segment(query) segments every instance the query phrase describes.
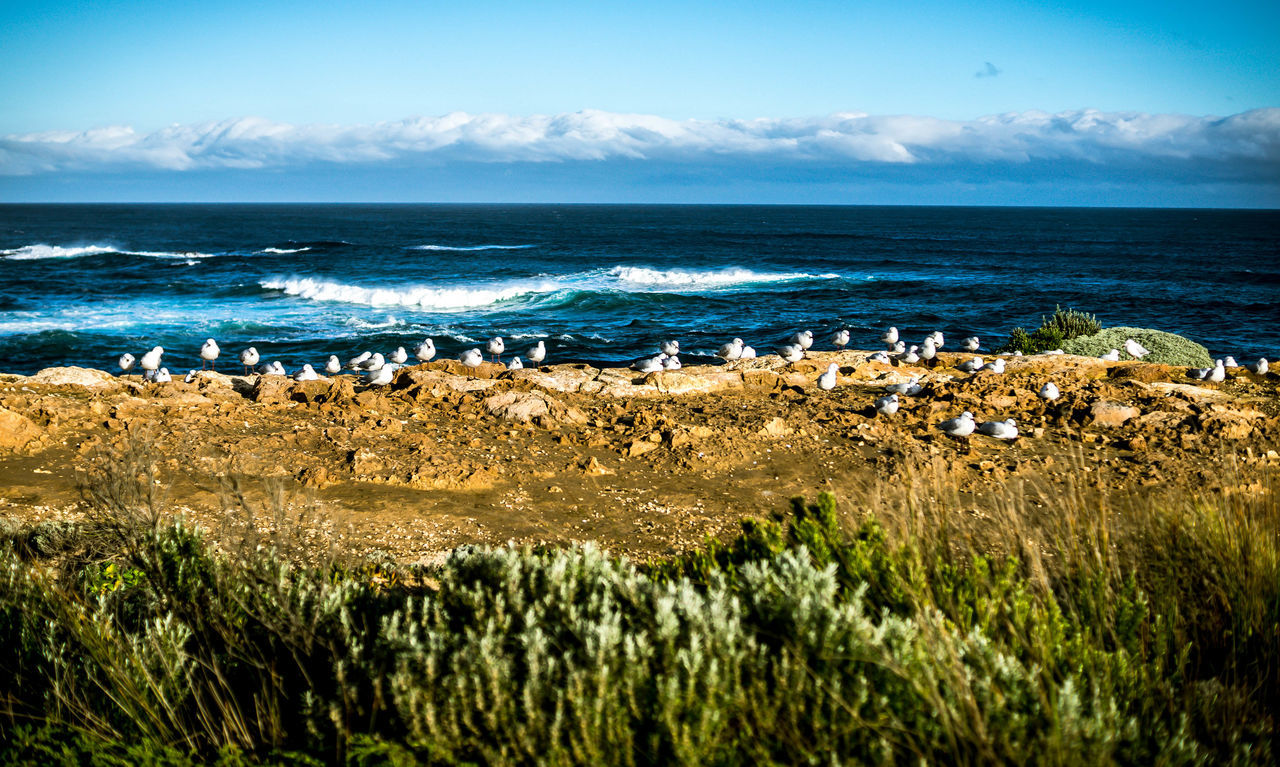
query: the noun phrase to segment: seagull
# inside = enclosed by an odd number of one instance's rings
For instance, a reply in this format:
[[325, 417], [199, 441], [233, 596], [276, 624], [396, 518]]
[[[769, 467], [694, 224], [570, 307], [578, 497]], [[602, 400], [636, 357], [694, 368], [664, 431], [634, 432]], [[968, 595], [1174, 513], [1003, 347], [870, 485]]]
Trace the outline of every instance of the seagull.
[[1132, 357], [1139, 360], [1150, 352], [1138, 342], [1132, 339], [1127, 339], [1124, 344], [1125, 351]]
[[357, 371], [362, 370], [362, 365], [372, 357], [372, 352], [366, 351], [347, 361], [347, 366], [350, 370]]
[[277, 360], [263, 367], [263, 375], [272, 375], [287, 376], [287, 372], [281, 362]]
[[161, 358], [164, 352], [163, 347], [157, 346], [150, 351], [143, 355], [140, 361], [140, 366], [145, 370], [149, 370], [154, 371], [160, 368]]
[[679, 353], [679, 340], [666, 340], [660, 342], [659, 347], [660, 352], [667, 355], [669, 357], [676, 357]]
[[735, 338], [730, 342], [725, 344], [717, 351], [716, 355], [728, 361], [733, 361], [741, 358], [742, 353], [744, 346], [744, 342], [739, 338]]
[[1059, 398], [1060, 394], [1057, 386], [1051, 381], [1046, 383], [1039, 389], [1038, 396], [1041, 398], [1048, 401], [1053, 401]]
[[1119, 361], [1119, 357], [1120, 353], [1118, 349], [1113, 348], [1107, 354], [1100, 355], [1099, 359], [1104, 361], [1115, 362]]
[[980, 339], [976, 336], [972, 336], [964, 339], [961, 343], [961, 347], [964, 351], [971, 352], [975, 352], [979, 350], [980, 346]]
[[1003, 374], [1005, 371], [1006, 360], [1002, 358], [998, 358], [995, 360], [985, 364], [979, 369], [982, 371], [998, 374]]
[[1018, 431], [1016, 422], [1013, 418], [1009, 418], [1003, 421], [990, 421], [984, 422], [977, 427], [978, 431], [983, 434], [997, 439], [1008, 440], [1012, 440], [1018, 438]]
[[828, 370], [818, 377], [817, 384], [820, 389], [827, 391], [834, 389], [837, 381], [838, 366], [835, 362], [828, 365]]
[[524, 368], [523, 364], [519, 356], [514, 356], [507, 366], [507, 370], [519, 370]]
[[831, 336], [831, 341], [837, 350], [844, 350], [842, 349], [850, 343], [850, 331], [847, 329], [839, 329]]
[[903, 354], [906, 350], [906, 343], [900, 339], [890, 347], [889, 346], [888, 351], [894, 354]]
[[310, 364], [304, 364], [301, 369], [294, 374], [293, 379], [300, 382], [307, 381], [314, 381], [319, 379], [319, 376]]
[[367, 372], [380, 369], [387, 364], [385, 359], [381, 353], [374, 353], [358, 365], [360, 369]]
[[974, 373], [983, 367], [984, 362], [981, 357], [974, 357], [971, 359], [960, 363], [955, 366], [962, 372], [970, 373]]
[[899, 361], [904, 364], [913, 365], [920, 362], [919, 347], [913, 344], [908, 350], [899, 356]]
[[200, 356], [202, 359], [202, 371], [204, 368], [204, 362], [210, 363], [216, 371], [216, 360], [220, 354], [220, 350], [216, 342], [213, 338], [208, 338], [201, 347], [200, 352]]
[[965, 438], [972, 434], [976, 425], [972, 413], [966, 410], [961, 416], [945, 421], [938, 425], [938, 428], [948, 435], [959, 438]]
[[371, 386], [385, 386], [391, 382], [397, 369], [397, 365], [383, 365], [382, 367], [366, 372], [365, 377], [365, 382]]
[[678, 357], [674, 356], [668, 356], [663, 361], [663, 366], [665, 370], [677, 370], [682, 368], [682, 364]]
[[535, 365], [539, 369], [546, 356], [546, 351], [545, 342], [541, 340], [534, 346], [529, 348], [526, 353], [526, 358]]
[[1245, 365], [1245, 368], [1256, 374], [1264, 376], [1268, 373], [1269, 365], [1266, 358], [1261, 358], [1255, 363], [1249, 363]]
[[743, 346], [739, 359], [755, 359], [757, 356], [756, 350], [750, 346]]
[[330, 356], [325, 366], [325, 371], [327, 375], [338, 375], [341, 371], [342, 367], [338, 358], [335, 354]]
[[931, 365], [937, 354], [936, 343], [933, 337], [929, 336], [924, 339], [922, 347], [919, 352], [919, 357], [925, 361], [926, 365]]
[[415, 349], [415, 356], [421, 362], [428, 362], [436, 356], [436, 349], [432, 338], [427, 338]]
[[152, 380], [155, 383], [166, 383], [171, 382], [172, 379], [170, 373], [167, 368], [160, 368], [159, 370], [154, 372]]
[[794, 363], [799, 361], [805, 357], [804, 349], [798, 345], [784, 345], [776, 350], [780, 357], [787, 363]]
[[239, 356], [240, 361], [245, 370], [245, 375], [248, 375], [252, 369], [256, 366], [260, 359], [258, 351], [253, 347], [249, 347], [241, 352]]
[[885, 391], [894, 394], [900, 394], [908, 396], [915, 396], [921, 392], [923, 388], [918, 384], [919, 376], [912, 376], [908, 381], [889, 385], [885, 387]]
[[462, 353], [459, 358], [460, 362], [466, 366], [473, 368], [479, 367], [483, 362], [483, 356], [478, 348], [473, 348]]
[[945, 341], [942, 331], [934, 331], [930, 337], [933, 338], [935, 347], [939, 349], [943, 348]]
[[886, 396], [883, 396], [875, 400], [875, 409], [880, 415], [887, 416], [891, 416], [898, 412], [899, 406], [899, 394], [893, 393]]
[[489, 354], [493, 356], [495, 362], [500, 362], [500, 357], [506, 348], [503, 340], [501, 336], [496, 336], [488, 340], [486, 348]]
[[1225, 371], [1224, 362], [1222, 359], [1218, 359], [1215, 366], [1208, 374], [1204, 379], [1213, 383], [1222, 383], [1225, 379]]
[[1224, 367], [1229, 368], [1235, 368], [1239, 366], [1233, 356], [1229, 355], [1224, 358]]
[[814, 338], [812, 331], [807, 330], [795, 332], [790, 340], [793, 345], [797, 345], [806, 350], [812, 346]]
[[899, 339], [899, 334], [898, 330], [895, 326], [891, 326], [888, 330], [883, 333], [880, 340], [888, 347], [892, 347]]
[[648, 374], [649, 373], [660, 372], [664, 370], [664, 365], [665, 355], [660, 354], [653, 357], [639, 359], [634, 362], [631, 367], [639, 372]]
[[118, 364], [122, 372], [128, 372], [133, 366], [135, 362], [135, 357], [130, 353], [124, 353], [118, 360]]
[[885, 351], [877, 351], [868, 357], [868, 362], [873, 362], [881, 364], [890, 364], [890, 359]]
[[200, 371], [195, 370], [191, 368], [184, 378], [184, 383], [190, 384], [194, 382], [198, 379]]
[[389, 360], [396, 365], [402, 365], [406, 363], [408, 359], [408, 354], [402, 345], [389, 355]]

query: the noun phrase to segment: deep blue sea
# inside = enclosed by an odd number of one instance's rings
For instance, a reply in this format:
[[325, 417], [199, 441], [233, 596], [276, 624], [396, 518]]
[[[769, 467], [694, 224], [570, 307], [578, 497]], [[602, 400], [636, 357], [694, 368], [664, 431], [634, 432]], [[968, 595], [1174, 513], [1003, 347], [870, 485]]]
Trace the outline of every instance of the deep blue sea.
[[119, 353], [163, 345], [170, 370], [199, 367], [198, 349], [207, 336], [220, 341], [228, 371], [239, 349], [254, 344], [266, 360], [280, 359], [290, 370], [336, 353], [343, 360], [365, 349], [386, 352], [433, 336], [442, 355], [455, 355], [497, 334], [516, 352], [545, 338], [551, 361], [618, 362], [653, 352], [659, 338], [679, 337], [688, 359], [738, 335], [764, 353], [797, 328], [810, 328], [823, 340], [840, 325], [852, 328], [854, 347], [874, 348], [884, 327], [896, 324], [910, 340], [938, 328], [954, 339], [977, 333], [987, 349], [1018, 325], [1033, 328], [1058, 305], [1096, 313], [1103, 324], [1153, 327], [1189, 336], [1220, 356], [1280, 358], [1280, 211], [891, 207], [498, 205], [2, 205], [0, 209], [0, 371], [26, 373], [57, 364], [112, 368]]

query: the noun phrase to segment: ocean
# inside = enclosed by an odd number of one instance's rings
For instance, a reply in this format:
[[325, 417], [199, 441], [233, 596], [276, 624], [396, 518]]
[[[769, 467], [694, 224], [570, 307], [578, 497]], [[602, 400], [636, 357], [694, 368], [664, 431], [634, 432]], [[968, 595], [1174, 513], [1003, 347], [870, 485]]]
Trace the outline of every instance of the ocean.
[[798, 328], [812, 329], [823, 349], [832, 330], [849, 327], [854, 348], [876, 348], [881, 331], [894, 324], [912, 341], [937, 328], [953, 339], [977, 334], [990, 349], [1016, 325], [1032, 329], [1058, 305], [1095, 313], [1104, 326], [1131, 325], [1177, 332], [1238, 360], [1280, 357], [1280, 211], [1130, 209], [599, 205], [119, 205], [0, 205], [0, 372], [30, 373], [47, 366], [76, 365], [113, 369], [118, 355], [162, 345], [171, 372], [200, 366], [198, 351], [205, 338], [215, 337], [224, 350], [220, 368], [235, 372], [237, 351], [250, 345], [290, 369], [368, 350], [412, 349], [425, 337], [433, 337], [442, 356], [454, 356], [496, 334], [505, 337], [509, 355], [545, 339], [550, 362], [620, 363], [655, 351], [659, 339], [678, 338], [688, 363], [738, 335], [764, 354]]

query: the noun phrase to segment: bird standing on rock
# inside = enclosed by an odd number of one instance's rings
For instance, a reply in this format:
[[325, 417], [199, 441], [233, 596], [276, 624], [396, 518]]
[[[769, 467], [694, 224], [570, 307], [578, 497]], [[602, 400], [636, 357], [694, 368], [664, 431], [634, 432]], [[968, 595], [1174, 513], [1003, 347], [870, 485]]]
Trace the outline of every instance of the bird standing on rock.
[[342, 369], [341, 363], [336, 355], [330, 355], [330, 356], [325, 366], [325, 371], [327, 375], [336, 375], [340, 373]]
[[304, 364], [301, 369], [294, 374], [293, 379], [300, 382], [311, 381], [319, 380], [319, 376], [310, 364]]
[[971, 435], [975, 429], [976, 425], [972, 413], [966, 410], [961, 416], [947, 420], [939, 424], [938, 428], [950, 436], [961, 438], [965, 438]]
[[546, 349], [544, 340], [538, 340], [537, 344], [527, 350], [526, 355], [527, 359], [534, 364], [536, 368], [540, 368], [541, 363], [546, 359]]
[[507, 366], [507, 370], [519, 370], [524, 368], [523, 364], [519, 356], [514, 356]]
[[380, 369], [386, 365], [385, 359], [381, 353], [374, 353], [358, 365], [359, 369], [366, 371], [372, 371]]
[[1118, 349], [1113, 348], [1107, 354], [1100, 355], [1099, 359], [1103, 361], [1115, 362], [1119, 361], [1119, 357], [1120, 353]]
[[667, 355], [669, 357], [677, 357], [680, 351], [678, 340], [666, 340], [660, 342], [659, 347], [660, 352]]
[[1150, 352], [1138, 342], [1133, 339], [1127, 339], [1124, 344], [1125, 351], [1136, 360], [1140, 360]]
[[799, 361], [804, 358], [805, 354], [803, 348], [797, 344], [793, 344], [780, 347], [776, 350], [780, 357], [787, 363], [794, 363]]
[[964, 351], [971, 352], [975, 352], [979, 350], [980, 346], [980, 340], [978, 336], [973, 336], [964, 339], [961, 343], [961, 347]]
[[261, 357], [255, 347], [250, 347], [240, 352], [239, 359], [245, 370], [245, 375], [249, 375], [250, 371], [256, 366]]
[[1218, 359], [1215, 366], [1204, 379], [1213, 383], [1222, 383], [1225, 379], [1225, 368], [1223, 359]]
[[653, 357], [645, 358], [633, 362], [632, 368], [644, 374], [660, 372], [665, 369], [663, 364], [666, 358], [665, 354], [660, 354]]
[[1012, 440], [1018, 438], [1018, 431], [1015, 419], [1010, 418], [1003, 421], [989, 421], [981, 424], [976, 428], [981, 433], [997, 439]]
[[963, 372], [970, 373], [974, 373], [983, 367], [984, 363], [981, 357], [973, 357], [972, 359], [964, 361], [956, 365], [956, 368]]
[[159, 369], [161, 364], [161, 359], [164, 352], [163, 347], [157, 346], [150, 351], [144, 354], [140, 361], [140, 366], [145, 370], [155, 371]]
[[483, 356], [478, 348], [473, 348], [462, 353], [459, 358], [460, 362], [466, 366], [473, 368], [479, 367], [483, 362]]
[[844, 350], [842, 349], [850, 343], [850, 331], [847, 329], [838, 329], [832, 336], [831, 341], [837, 350]]
[[1045, 383], [1038, 392], [1039, 397], [1048, 401], [1053, 401], [1059, 398], [1060, 394], [1058, 387], [1051, 381]]
[[495, 362], [500, 362], [500, 358], [505, 349], [505, 344], [501, 336], [496, 336], [488, 340], [487, 347], [488, 353], [493, 356]]
[[908, 365], [916, 365], [920, 360], [919, 347], [915, 345], [912, 345], [904, 352], [899, 355], [899, 361]]
[[1266, 358], [1261, 358], [1255, 363], [1249, 363], [1245, 365], [1246, 369], [1258, 375], [1265, 376], [1268, 372], [1269, 368], [1269, 364]]
[[899, 338], [899, 333], [896, 326], [892, 326], [882, 334], [881, 339], [882, 343], [885, 344], [886, 348], [892, 348], [894, 344], [898, 342]]
[[895, 394], [901, 394], [907, 396], [915, 396], [921, 392], [923, 388], [918, 384], [919, 376], [911, 376], [909, 380], [905, 382], [889, 385], [884, 388], [887, 392]]
[[384, 365], [379, 368], [367, 372], [365, 379], [366, 383], [371, 386], [384, 386], [390, 384], [397, 368], [395, 365]]
[[716, 356], [720, 357], [728, 361], [733, 361], [741, 358], [744, 346], [744, 341], [740, 338], [735, 338], [730, 342], [725, 344], [717, 351]]
[[900, 404], [899, 394], [893, 393], [886, 396], [882, 396], [875, 401], [875, 409], [880, 415], [887, 416], [891, 416], [898, 412]]
[[220, 354], [220, 350], [216, 342], [213, 338], [208, 338], [201, 347], [200, 356], [202, 359], [202, 371], [204, 368], [204, 363], [209, 363], [216, 371], [216, 360]]
[[400, 346], [390, 355], [389, 360], [396, 365], [402, 365], [406, 363], [408, 359], [408, 354], [404, 347]]
[[348, 360], [347, 365], [348, 369], [355, 371], [359, 371], [362, 369], [362, 365], [372, 357], [372, 352], [366, 351]]
[[792, 344], [800, 346], [803, 350], [807, 350], [812, 346], [814, 338], [812, 331], [806, 330], [795, 332], [790, 340]]
[[421, 362], [428, 362], [436, 356], [436, 349], [432, 338], [427, 338], [415, 349], [415, 356]]
[[743, 345], [739, 358], [744, 360], [749, 359], [755, 359], [757, 356], [756, 350], [752, 347]]
[[124, 353], [118, 360], [118, 364], [122, 372], [127, 372], [132, 368], [135, 363], [135, 357], [130, 353]]
[[827, 391], [833, 390], [837, 384], [838, 365], [832, 362], [828, 367], [827, 371], [820, 375], [816, 383], [820, 389]]

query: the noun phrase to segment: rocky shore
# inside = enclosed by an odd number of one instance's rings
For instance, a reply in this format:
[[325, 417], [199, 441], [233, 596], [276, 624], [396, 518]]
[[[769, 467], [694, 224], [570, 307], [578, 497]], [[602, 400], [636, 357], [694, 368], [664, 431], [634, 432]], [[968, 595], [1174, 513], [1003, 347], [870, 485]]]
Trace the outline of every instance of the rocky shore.
[[[772, 355], [722, 366], [697, 366], [652, 374], [569, 365], [511, 371], [490, 363], [472, 370], [450, 360], [403, 368], [386, 387], [369, 387], [352, 375], [301, 383], [279, 376], [232, 376], [205, 371], [192, 383], [143, 384], [140, 378], [81, 368], [51, 368], [30, 376], [0, 375], [0, 517], [16, 523], [81, 515], [80, 479], [92, 461], [129, 443], [149, 445], [168, 508], [214, 525], [240, 495], [250, 506], [277, 497], [320, 536], [340, 535], [344, 548], [425, 562], [466, 543], [599, 541], [604, 546], [643, 557], [681, 551], [736, 529], [742, 517], [775, 514], [792, 495], [830, 488], [852, 505], [873, 488], [940, 476], [977, 516], [1013, 484], [1051, 493], [1084, 487], [1100, 493], [1151, 492], [1170, 487], [1194, 487], [1207, 492], [1267, 492], [1264, 478], [1280, 465], [1280, 378], [1233, 368], [1222, 385], [1188, 380], [1183, 368], [1062, 355], [1008, 358], [1007, 372], [967, 374], [955, 368], [962, 355], [939, 354], [941, 364], [929, 369], [868, 361], [867, 351], [816, 353], [791, 366]], [[942, 434], [935, 425], [968, 409], [980, 421], [1014, 418], [1022, 436], [1010, 443], [979, 435], [961, 441]], [[872, 404], [885, 387], [915, 375], [924, 389], [892, 417], [877, 416]], [[840, 366], [837, 388], [820, 391], [815, 380], [833, 362]], [[1036, 393], [1050, 379], [1062, 390], [1058, 401], [1044, 401]]]

